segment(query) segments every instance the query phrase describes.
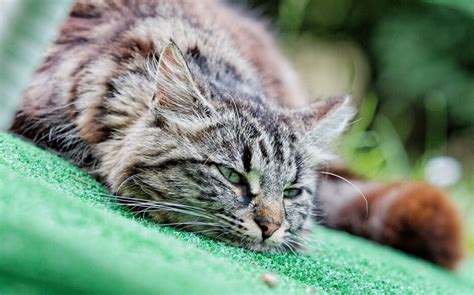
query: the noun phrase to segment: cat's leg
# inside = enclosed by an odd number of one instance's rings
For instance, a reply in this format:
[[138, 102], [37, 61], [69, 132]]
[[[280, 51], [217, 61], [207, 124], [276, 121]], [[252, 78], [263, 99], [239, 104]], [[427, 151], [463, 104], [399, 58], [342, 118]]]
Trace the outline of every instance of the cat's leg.
[[418, 182], [377, 183], [364, 181], [347, 175], [342, 175], [350, 181], [353, 185], [333, 175], [329, 175], [321, 181], [319, 203], [325, 215], [323, 222], [326, 226], [347, 232], [391, 246], [433, 262], [450, 269], [454, 268], [462, 256], [463, 249], [462, 234], [462, 228], [459, 214], [449, 199], [443, 191], [429, 184]]

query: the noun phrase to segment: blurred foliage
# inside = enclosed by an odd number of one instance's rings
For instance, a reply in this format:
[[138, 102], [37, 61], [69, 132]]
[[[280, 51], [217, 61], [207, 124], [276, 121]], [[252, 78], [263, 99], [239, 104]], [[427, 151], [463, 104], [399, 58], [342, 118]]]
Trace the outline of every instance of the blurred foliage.
[[379, 71], [378, 84], [381, 94], [387, 99], [387, 106], [395, 116], [402, 114], [415, 104], [421, 105], [425, 99], [434, 99], [441, 96], [446, 100], [451, 121], [457, 125], [474, 124], [474, 67], [474, 18], [443, 7], [423, 7], [422, 14], [415, 12], [418, 10], [398, 9], [381, 21], [374, 33], [373, 44], [374, 52]]
[[404, 139], [427, 126], [416, 126], [417, 121], [424, 121], [426, 106], [430, 100], [442, 100], [446, 102], [448, 119], [446, 131], [456, 128], [466, 128], [474, 125], [474, 70], [474, 0], [434, 0], [412, 1], [364, 0], [287, 0], [271, 1], [255, 0], [246, 2], [278, 24], [282, 35], [291, 38], [306, 34], [334, 39], [346, 39], [353, 40], [362, 47], [369, 58], [373, 74], [370, 88], [377, 93], [380, 99], [380, 111], [386, 114], [394, 123], [396, 129]]

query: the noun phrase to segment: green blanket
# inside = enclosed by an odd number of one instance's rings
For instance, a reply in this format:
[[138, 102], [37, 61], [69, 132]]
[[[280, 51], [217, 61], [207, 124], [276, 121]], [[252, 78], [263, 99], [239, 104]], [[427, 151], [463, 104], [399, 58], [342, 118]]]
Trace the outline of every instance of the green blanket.
[[[346, 234], [317, 227], [310, 238], [312, 242], [306, 254], [264, 254], [234, 247], [196, 235], [153, 224], [130, 214], [102, 195], [105, 189], [83, 172], [54, 155], [7, 134], [0, 134], [0, 294], [89, 292], [100, 293], [211, 294], [316, 293], [430, 293], [451, 294], [474, 293], [474, 283], [466, 276], [447, 272], [433, 265], [388, 248]], [[271, 289], [258, 278], [268, 270], [278, 275], [277, 285]]]

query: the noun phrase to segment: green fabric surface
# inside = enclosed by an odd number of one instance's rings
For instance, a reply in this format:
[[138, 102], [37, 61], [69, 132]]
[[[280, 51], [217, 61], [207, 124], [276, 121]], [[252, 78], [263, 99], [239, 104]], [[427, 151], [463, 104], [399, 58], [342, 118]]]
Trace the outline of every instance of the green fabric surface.
[[[310, 238], [309, 250], [303, 254], [284, 253], [280, 254], [258, 253], [234, 247], [193, 234], [154, 224], [133, 216], [101, 194], [107, 191], [85, 173], [53, 154], [7, 134], [0, 134], [0, 294], [29, 294], [85, 292], [92, 293], [216, 294], [229, 293], [249, 294], [288, 293], [306, 294], [309, 290], [316, 294], [327, 293], [414, 293], [465, 294], [474, 293], [474, 284], [469, 277], [445, 271], [435, 266], [397, 251], [342, 233], [316, 226]], [[278, 285], [271, 289], [259, 280], [259, 276], [267, 270], [279, 275]]]

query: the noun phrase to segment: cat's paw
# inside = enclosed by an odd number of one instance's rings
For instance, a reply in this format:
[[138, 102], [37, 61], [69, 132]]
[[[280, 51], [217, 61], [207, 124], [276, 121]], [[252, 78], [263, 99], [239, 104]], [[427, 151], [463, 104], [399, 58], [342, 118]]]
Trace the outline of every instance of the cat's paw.
[[344, 208], [341, 217], [345, 216], [339, 225], [346, 230], [415, 255], [434, 262], [446, 268], [454, 268], [462, 256], [463, 248], [461, 219], [457, 211], [443, 191], [429, 184], [416, 182], [401, 182], [380, 186], [376, 189], [366, 192], [368, 204], [368, 213], [366, 209], [366, 202], [360, 198]]

